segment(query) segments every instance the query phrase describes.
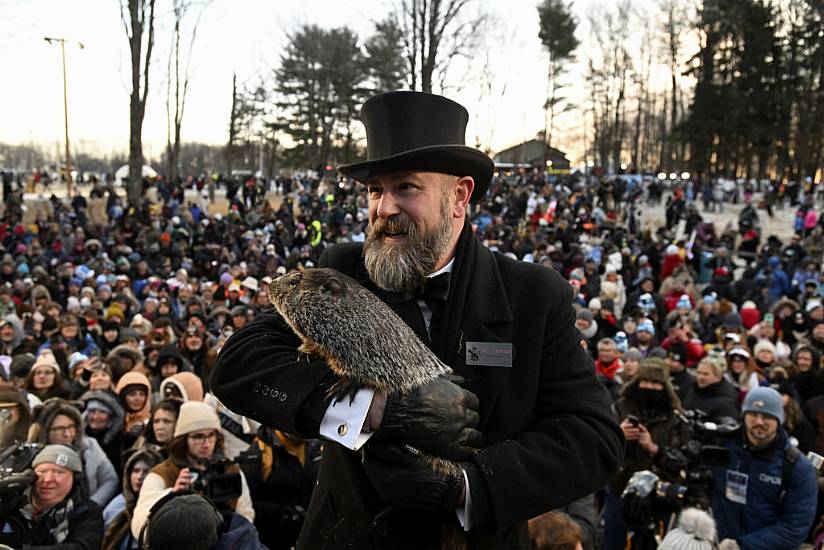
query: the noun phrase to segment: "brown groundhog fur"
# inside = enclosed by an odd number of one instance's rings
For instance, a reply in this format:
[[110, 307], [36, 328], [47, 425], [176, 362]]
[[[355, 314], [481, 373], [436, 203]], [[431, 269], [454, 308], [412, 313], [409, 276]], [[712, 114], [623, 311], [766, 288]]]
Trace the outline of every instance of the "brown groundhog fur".
[[[329, 393], [340, 398], [353, 388], [369, 387], [384, 391], [389, 395], [403, 395], [439, 377], [451, 374], [452, 370], [424, 345], [413, 331], [383, 302], [353, 279], [332, 269], [308, 269], [279, 277], [269, 284], [269, 297], [271, 302], [301, 340], [300, 352], [321, 357], [342, 380]], [[460, 468], [454, 463], [433, 457], [426, 457], [437, 471], [450, 474], [460, 474]]]

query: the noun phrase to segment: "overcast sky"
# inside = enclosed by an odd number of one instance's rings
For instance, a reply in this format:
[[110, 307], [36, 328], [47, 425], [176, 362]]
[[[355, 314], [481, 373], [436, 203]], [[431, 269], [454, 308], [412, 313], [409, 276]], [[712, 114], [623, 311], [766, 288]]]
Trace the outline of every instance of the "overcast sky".
[[[59, 47], [43, 41], [44, 36], [67, 37], [84, 43], [84, 50], [72, 44], [66, 48], [70, 138], [75, 147], [95, 152], [126, 151], [128, 144], [128, 107], [129, 53], [117, 0], [0, 0], [0, 91], [0, 141], [15, 143], [34, 141], [58, 147], [63, 138], [62, 72]], [[192, 74], [183, 127], [183, 140], [222, 144], [226, 141], [233, 71], [240, 82], [253, 80], [261, 71], [269, 71], [277, 65], [286, 34], [307, 22], [326, 27], [348, 25], [364, 37], [371, 33], [374, 21], [389, 11], [383, 0], [268, 0], [215, 0], [206, 8], [199, 28], [192, 61]], [[478, 75], [480, 66], [490, 67], [492, 91], [483, 101], [478, 80], [448, 94], [470, 109], [470, 125], [467, 131], [468, 145], [479, 141], [496, 151], [532, 137], [543, 128], [543, 104], [545, 92], [545, 62], [537, 32], [536, 0], [481, 0], [479, 5], [493, 16], [487, 39], [495, 46], [478, 58], [468, 72]], [[150, 94], [144, 126], [144, 153], [156, 158], [167, 140], [163, 81], [169, 38], [166, 0], [158, 0], [160, 25], [150, 81]], [[581, 125], [576, 117], [568, 117], [560, 122], [558, 144], [573, 153], [580, 145]], [[574, 7], [582, 21], [595, 0], [579, 0]], [[467, 71], [459, 66], [449, 74], [452, 84], [460, 83]], [[571, 94], [584, 94], [580, 81]], [[580, 75], [574, 72], [568, 77], [576, 82]]]

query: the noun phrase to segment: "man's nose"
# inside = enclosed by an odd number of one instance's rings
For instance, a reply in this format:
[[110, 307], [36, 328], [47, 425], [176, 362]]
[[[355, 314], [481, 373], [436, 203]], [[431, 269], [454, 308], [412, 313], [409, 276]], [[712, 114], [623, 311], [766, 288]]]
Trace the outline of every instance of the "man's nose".
[[398, 214], [400, 211], [398, 203], [393, 193], [384, 191], [378, 201], [377, 214], [381, 219], [386, 219]]

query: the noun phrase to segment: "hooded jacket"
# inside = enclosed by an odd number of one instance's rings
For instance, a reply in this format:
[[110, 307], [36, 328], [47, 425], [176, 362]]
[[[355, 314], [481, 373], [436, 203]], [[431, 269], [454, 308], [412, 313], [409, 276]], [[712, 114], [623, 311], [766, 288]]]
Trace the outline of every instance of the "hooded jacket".
[[25, 336], [23, 325], [21, 320], [16, 314], [11, 314], [3, 317], [3, 319], [11, 324], [14, 330], [14, 333], [11, 342], [8, 344], [0, 343], [0, 354], [5, 355], [12, 356], [14, 351], [22, 342]]
[[[84, 406], [83, 420], [86, 425], [86, 436], [96, 439], [117, 471], [119, 472], [122, 460], [121, 455], [123, 448], [123, 439], [124, 411], [117, 399], [116, 395], [109, 391], [103, 390], [92, 390], [84, 393], [80, 399]], [[86, 407], [90, 400], [98, 400], [107, 405], [113, 412], [110, 418], [109, 427], [95, 434], [89, 432]]]
[[89, 497], [100, 507], [105, 506], [117, 492], [118, 482], [118, 476], [113, 466], [97, 440], [84, 434], [82, 417], [79, 411], [67, 402], [61, 399], [57, 399], [48, 403], [36, 412], [37, 424], [33, 427], [30, 439], [44, 444], [48, 443], [48, 435], [52, 424], [58, 415], [63, 415], [72, 419], [77, 426], [77, 430], [74, 442], [74, 447], [80, 450], [84, 468], [86, 487]]
[[[118, 395], [123, 407], [125, 413], [124, 428], [128, 432], [136, 423], [145, 424], [150, 415], [152, 390], [151, 385], [147, 377], [139, 372], [131, 371], [126, 373], [121, 377], [116, 386], [115, 391]], [[129, 411], [126, 405], [123, 390], [129, 385], [135, 385], [144, 386], [146, 393], [146, 399], [142, 408], [137, 411]]]
[[130, 477], [135, 465], [141, 461], [147, 463], [150, 469], [164, 460], [159, 448], [153, 445], [149, 445], [136, 451], [126, 462], [123, 473], [122, 492], [110, 502], [103, 511], [105, 533], [101, 550], [131, 549], [137, 541], [131, 536], [130, 525], [133, 512], [138, 496], [132, 489]]
[[204, 401], [204, 392], [201, 380], [198, 376], [191, 372], [184, 371], [168, 377], [161, 382], [159, 390], [160, 397], [164, 399], [166, 387], [171, 385], [176, 387], [180, 393], [184, 401]]

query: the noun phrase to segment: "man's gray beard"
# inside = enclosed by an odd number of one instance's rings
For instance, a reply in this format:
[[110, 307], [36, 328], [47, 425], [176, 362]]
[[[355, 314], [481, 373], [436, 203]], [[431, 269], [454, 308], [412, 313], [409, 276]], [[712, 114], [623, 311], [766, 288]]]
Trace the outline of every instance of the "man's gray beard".
[[[435, 271], [438, 262], [447, 251], [450, 244], [452, 230], [448, 203], [445, 199], [441, 205], [439, 224], [431, 231], [421, 234], [415, 224], [407, 219], [398, 217], [387, 221], [379, 219], [374, 225], [370, 225], [363, 249], [365, 265], [371, 280], [380, 288], [392, 292], [414, 291], [423, 285], [427, 276]], [[400, 228], [407, 228], [407, 238], [405, 242], [394, 244], [388, 244], [383, 239], [383, 231], [395, 232]]]

